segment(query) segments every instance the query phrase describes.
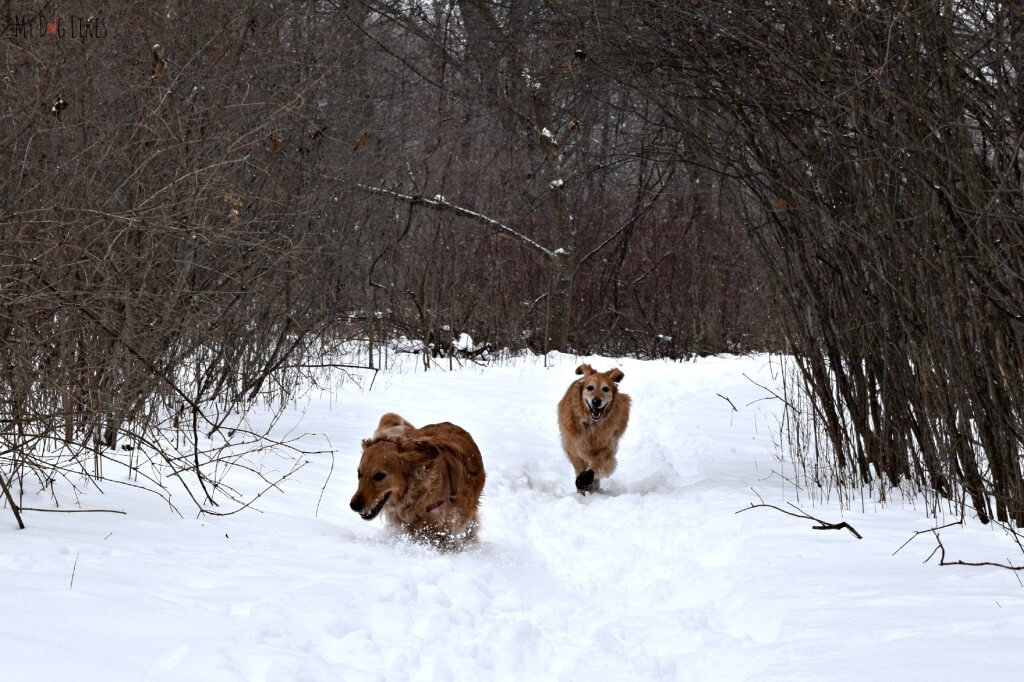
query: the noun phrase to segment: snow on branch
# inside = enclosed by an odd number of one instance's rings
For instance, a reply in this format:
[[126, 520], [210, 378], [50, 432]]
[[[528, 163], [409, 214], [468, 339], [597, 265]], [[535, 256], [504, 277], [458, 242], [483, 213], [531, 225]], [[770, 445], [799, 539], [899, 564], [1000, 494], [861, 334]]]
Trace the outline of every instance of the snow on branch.
[[484, 215], [449, 202], [444, 196], [438, 194], [431, 198], [415, 195], [409, 195], [382, 188], [359, 184], [358, 188], [370, 193], [386, 196], [415, 205], [419, 205], [443, 212], [448, 212], [468, 218], [476, 222], [499, 231], [501, 233], [516, 240], [549, 259], [556, 259], [560, 254], [545, 247], [529, 237], [502, 223]]

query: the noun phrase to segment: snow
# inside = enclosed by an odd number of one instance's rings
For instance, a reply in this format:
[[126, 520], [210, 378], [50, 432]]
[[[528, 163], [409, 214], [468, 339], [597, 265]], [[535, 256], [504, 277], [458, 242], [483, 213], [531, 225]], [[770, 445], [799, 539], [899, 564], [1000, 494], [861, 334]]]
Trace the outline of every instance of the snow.
[[533, 90], [538, 90], [542, 87], [540, 81], [533, 77], [533, 76], [527, 67], [523, 67], [521, 71], [521, 75], [527, 87]]
[[408, 339], [406, 336], [402, 335], [388, 343], [388, 346], [392, 351], [400, 353], [418, 353], [423, 351], [426, 346], [422, 340], [414, 339]]
[[[125, 509], [127, 515], [27, 513], [24, 532], [0, 515], [0, 578], [5, 586], [5, 618], [0, 621], [5, 679], [144, 680], [725, 680], [1012, 679], [1023, 665], [1024, 591], [1012, 572], [994, 568], [941, 567], [926, 560], [935, 543], [924, 535], [892, 555], [914, 532], [935, 524], [914, 501], [842, 511], [835, 502], [814, 503], [790, 485], [791, 468], [776, 457], [778, 403], [752, 382], [777, 390], [779, 368], [766, 357], [709, 357], [689, 364], [550, 355], [490, 366], [424, 372], [416, 356], [396, 355], [370, 386], [370, 373], [328, 383], [292, 405], [279, 423], [311, 450], [328, 448], [335, 456], [321, 455], [248, 510], [227, 517], [179, 518], [157, 497], [114, 485], [80, 495], [83, 508]], [[393, 535], [379, 521], [365, 522], [349, 510], [360, 443], [384, 411], [396, 411], [417, 425], [450, 420], [470, 430], [483, 454], [488, 476], [481, 508], [481, 545], [463, 554], [441, 554]], [[554, 407], [580, 362], [625, 370], [622, 388], [634, 398], [631, 422], [620, 446], [618, 469], [597, 495], [579, 497], [558, 440]], [[970, 525], [942, 532], [950, 559], [1005, 561], [1015, 550], [998, 529]], [[811, 523], [762, 508], [736, 514], [759, 495], [769, 504], [796, 503], [819, 519], [849, 521], [865, 538], [858, 541], [846, 531], [814, 531]], [[271, 453], [263, 463], [268, 470], [287, 470], [293, 463]], [[260, 488], [239, 470], [233, 482], [244, 489]], [[24, 505], [46, 506], [44, 497]]]
[[462, 331], [457, 339], [453, 340], [452, 344], [457, 351], [470, 352], [474, 350], [475, 346], [472, 337], [468, 334]]
[[559, 178], [552, 180], [549, 184], [549, 189], [556, 189], [560, 188], [564, 185], [564, 181]]

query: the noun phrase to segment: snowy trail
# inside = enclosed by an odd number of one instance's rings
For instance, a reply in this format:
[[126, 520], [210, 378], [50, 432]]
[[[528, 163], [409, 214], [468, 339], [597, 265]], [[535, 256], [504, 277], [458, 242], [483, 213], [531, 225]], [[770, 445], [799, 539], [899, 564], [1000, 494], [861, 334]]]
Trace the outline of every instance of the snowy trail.
[[[1024, 665], [1019, 633], [1024, 627], [1024, 590], [1007, 571], [921, 566], [931, 547], [923, 543], [890, 556], [914, 530], [932, 525], [920, 510], [901, 508], [845, 512], [827, 505], [811, 511], [831, 520], [847, 519], [866, 537], [859, 542], [845, 532], [812, 532], [809, 523], [766, 510], [734, 513], [756, 499], [751, 486], [776, 505], [794, 499], [769, 472], [779, 466], [773, 456], [776, 403], [743, 375], [769, 387], [776, 382], [767, 358], [707, 358], [691, 364], [590, 359], [599, 370], [618, 364], [627, 374], [621, 388], [634, 398], [631, 424], [621, 444], [618, 470], [599, 494], [582, 498], [574, 493], [572, 472], [559, 447], [554, 408], [580, 359], [563, 357], [549, 370], [537, 359], [483, 369], [381, 373], [369, 392], [351, 384], [312, 397], [281, 424], [300, 422], [311, 448], [332, 444], [337, 458], [317, 517], [313, 514], [331, 462], [319, 457], [253, 511], [218, 519], [180, 520], [158, 500], [125, 490], [91, 496], [84, 506], [124, 506], [129, 516], [35, 514], [27, 532], [5, 531], [0, 560], [6, 607], [0, 626], [5, 679], [150, 680], [756, 680], [974, 679], [983, 674], [1006, 677]], [[383, 411], [397, 411], [418, 426], [448, 419], [471, 431], [483, 454], [488, 477], [482, 504], [481, 547], [468, 553], [447, 556], [392, 537], [379, 521], [366, 523], [348, 509], [361, 438], [369, 434]], [[949, 546], [976, 558], [983, 552], [1009, 552], [1000, 532], [976, 527], [949, 536]]]

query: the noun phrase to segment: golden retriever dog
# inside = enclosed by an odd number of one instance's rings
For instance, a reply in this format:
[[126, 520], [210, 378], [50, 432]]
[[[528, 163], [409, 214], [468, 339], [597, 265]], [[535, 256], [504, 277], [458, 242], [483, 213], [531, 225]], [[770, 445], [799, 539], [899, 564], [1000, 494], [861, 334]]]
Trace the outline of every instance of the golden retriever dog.
[[576, 474], [575, 486], [580, 494], [599, 490], [600, 478], [606, 478], [615, 470], [618, 443], [627, 426], [631, 402], [629, 396], [618, 391], [618, 384], [625, 375], [619, 368], [597, 373], [589, 364], [581, 364], [575, 373], [583, 376], [571, 384], [558, 405], [558, 420], [563, 448]]
[[[362, 440], [362, 456], [357, 472], [358, 486], [349, 507], [367, 521], [383, 511], [388, 522], [415, 537], [447, 549], [453, 549], [476, 539], [478, 503], [486, 479], [481, 454], [470, 434], [458, 426], [447, 422], [416, 428], [397, 415], [389, 414], [383, 417], [374, 438]], [[405, 424], [399, 435], [389, 435], [388, 429]], [[396, 424], [392, 417], [397, 417], [401, 424]]]

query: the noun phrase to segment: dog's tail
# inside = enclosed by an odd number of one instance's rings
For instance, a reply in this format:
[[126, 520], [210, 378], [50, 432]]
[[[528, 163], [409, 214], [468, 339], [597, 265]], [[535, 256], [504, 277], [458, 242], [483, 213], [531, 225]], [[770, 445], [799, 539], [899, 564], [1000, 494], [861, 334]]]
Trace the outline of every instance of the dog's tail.
[[379, 421], [378, 426], [373, 435], [372, 441], [383, 437], [398, 438], [403, 436], [410, 431], [415, 430], [414, 426], [398, 414], [389, 412], [382, 415]]

